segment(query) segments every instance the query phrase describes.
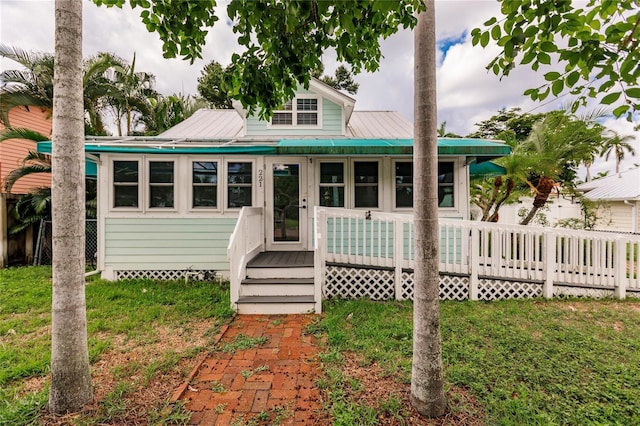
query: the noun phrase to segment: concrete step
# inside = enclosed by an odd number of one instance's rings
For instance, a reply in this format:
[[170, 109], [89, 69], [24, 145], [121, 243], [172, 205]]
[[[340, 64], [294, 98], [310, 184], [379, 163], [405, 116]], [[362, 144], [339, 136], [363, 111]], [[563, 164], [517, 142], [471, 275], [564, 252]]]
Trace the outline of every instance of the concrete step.
[[246, 279], [241, 282], [240, 293], [241, 296], [301, 296], [314, 294], [314, 280], [311, 278], [282, 278], [280, 279]]
[[237, 303], [239, 314], [298, 314], [314, 312], [315, 306], [314, 297], [309, 294], [304, 296], [241, 296]]

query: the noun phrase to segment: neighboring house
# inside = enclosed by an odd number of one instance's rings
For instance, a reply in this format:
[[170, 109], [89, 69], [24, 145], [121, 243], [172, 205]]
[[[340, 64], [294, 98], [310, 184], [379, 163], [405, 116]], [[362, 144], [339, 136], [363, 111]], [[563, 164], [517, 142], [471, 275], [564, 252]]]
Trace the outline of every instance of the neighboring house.
[[[44, 135], [51, 135], [52, 127], [52, 122], [49, 110], [38, 107], [21, 107], [13, 107], [9, 112], [9, 122], [11, 127], [16, 128], [26, 128], [40, 133]], [[27, 155], [29, 151], [33, 151], [37, 148], [35, 142], [22, 139], [11, 139], [0, 143], [0, 180], [4, 183], [4, 178], [12, 171], [22, 166], [22, 161]], [[16, 194], [24, 194], [35, 188], [51, 185], [51, 175], [39, 173], [23, 177], [12, 187], [11, 193]], [[5, 126], [0, 122], [0, 131], [4, 130]], [[0, 192], [4, 192], [3, 185], [0, 188]]]
[[[22, 166], [22, 162], [30, 150], [36, 150], [35, 142], [22, 139], [10, 139], [0, 143], [0, 267], [4, 267], [10, 264], [28, 262], [32, 260], [33, 249], [31, 228], [25, 233], [10, 237], [7, 230], [12, 226], [13, 218], [10, 212], [20, 195], [24, 194], [35, 188], [51, 185], [51, 176], [47, 174], [33, 174], [22, 178], [15, 183], [11, 190], [11, 194], [6, 194], [4, 190], [4, 179], [12, 171]], [[49, 110], [38, 107], [20, 107], [11, 108], [8, 115], [11, 127], [18, 128], [27, 128], [38, 132], [44, 135], [50, 135], [52, 130], [52, 123]], [[0, 132], [6, 127], [0, 122]]]
[[[204, 276], [214, 271], [226, 277], [230, 275], [229, 242], [243, 207], [252, 207], [255, 222], [248, 237], [259, 238], [266, 252], [310, 252], [313, 248], [314, 205], [362, 210], [364, 216], [369, 210], [413, 214], [413, 125], [395, 111], [354, 111], [355, 100], [316, 80], [312, 80], [309, 90], [302, 90], [267, 122], [242, 110], [202, 110], [157, 137], [88, 138], [85, 147], [88, 156], [98, 157], [99, 231], [98, 267], [106, 280], [132, 277], [173, 278], [194, 274]], [[438, 141], [440, 217], [469, 219], [468, 165], [509, 154], [509, 147], [502, 143], [472, 139], [442, 139]], [[51, 146], [43, 143], [40, 150], [46, 151]]]
[[600, 216], [594, 229], [627, 232], [640, 233], [640, 167], [636, 167], [617, 174], [583, 183], [577, 187], [578, 191], [584, 192], [585, 197], [590, 200], [603, 203], [608, 208], [600, 210]]

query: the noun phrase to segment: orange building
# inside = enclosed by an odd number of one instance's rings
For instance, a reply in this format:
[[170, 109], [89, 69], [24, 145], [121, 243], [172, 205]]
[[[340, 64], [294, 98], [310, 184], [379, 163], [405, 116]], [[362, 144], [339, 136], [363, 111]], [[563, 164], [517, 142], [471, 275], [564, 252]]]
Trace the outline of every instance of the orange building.
[[[11, 127], [16, 128], [25, 128], [36, 131], [46, 136], [50, 136], [52, 131], [51, 111], [45, 108], [30, 106], [32, 107], [15, 107], [9, 111], [9, 122]], [[21, 166], [23, 160], [27, 155], [30, 150], [35, 151], [36, 147], [35, 142], [22, 139], [11, 139], [0, 143], [0, 180], [4, 182], [5, 177], [12, 171]], [[17, 194], [24, 194], [36, 187], [51, 186], [51, 178], [50, 174], [33, 174], [35, 175], [26, 176], [17, 181], [10, 193]], [[5, 126], [0, 122], [0, 131], [4, 130]], [[0, 193], [5, 191], [0, 188]]]
[[[0, 143], [0, 268], [13, 264], [29, 264], [33, 261], [34, 238], [34, 231], [31, 226], [24, 233], [9, 235], [8, 231], [14, 222], [11, 211], [16, 202], [19, 198], [19, 194], [24, 194], [35, 188], [42, 187], [47, 187], [51, 185], [51, 174], [38, 173], [20, 178], [12, 188], [10, 194], [5, 193], [3, 186], [5, 177], [12, 171], [22, 166], [23, 162], [29, 151], [36, 151], [36, 142], [22, 139], [10, 139]], [[50, 137], [52, 130], [52, 122], [49, 109], [31, 106], [31, 107], [15, 107], [9, 111], [9, 125], [14, 128], [26, 128]], [[0, 132], [6, 127], [0, 122]]]

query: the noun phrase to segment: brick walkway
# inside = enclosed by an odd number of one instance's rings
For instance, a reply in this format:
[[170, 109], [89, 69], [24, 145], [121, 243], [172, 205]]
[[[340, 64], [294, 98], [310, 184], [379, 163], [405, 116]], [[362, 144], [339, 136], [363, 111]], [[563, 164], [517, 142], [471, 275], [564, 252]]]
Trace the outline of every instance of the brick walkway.
[[[323, 404], [322, 395], [315, 383], [320, 371], [317, 360], [318, 346], [314, 336], [304, 334], [305, 327], [314, 319], [314, 315], [239, 315], [222, 332], [217, 351], [203, 360], [191, 373], [187, 382], [176, 391], [172, 400], [183, 400], [186, 404], [186, 409], [194, 413], [189, 424], [212, 425], [244, 425], [250, 422], [261, 424], [300, 425], [327, 424], [320, 410]], [[236, 346], [242, 341], [261, 337], [266, 338], [265, 342], [248, 349], [228, 352], [232, 346]]]

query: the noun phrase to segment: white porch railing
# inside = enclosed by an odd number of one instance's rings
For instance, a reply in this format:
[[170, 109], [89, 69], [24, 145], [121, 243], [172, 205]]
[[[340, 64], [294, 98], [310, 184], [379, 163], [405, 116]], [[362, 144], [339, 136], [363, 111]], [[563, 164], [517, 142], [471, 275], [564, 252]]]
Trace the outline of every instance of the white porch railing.
[[[439, 273], [450, 278], [441, 282], [441, 297], [455, 299], [490, 300], [499, 298], [565, 295], [613, 295], [622, 299], [629, 293], [640, 297], [640, 236], [513, 225], [505, 225], [453, 219], [440, 219], [441, 260]], [[316, 286], [322, 284], [325, 297], [411, 298], [413, 293], [413, 217], [409, 215], [315, 207]], [[387, 285], [387, 289], [373, 288]], [[447, 289], [448, 284], [456, 288]]]
[[239, 298], [241, 281], [246, 275], [246, 266], [249, 260], [250, 260], [265, 249], [264, 240], [265, 242], [264, 232], [263, 207], [243, 207], [239, 215], [238, 220], [229, 241], [227, 252], [230, 264], [230, 296], [232, 309], [235, 305]]

